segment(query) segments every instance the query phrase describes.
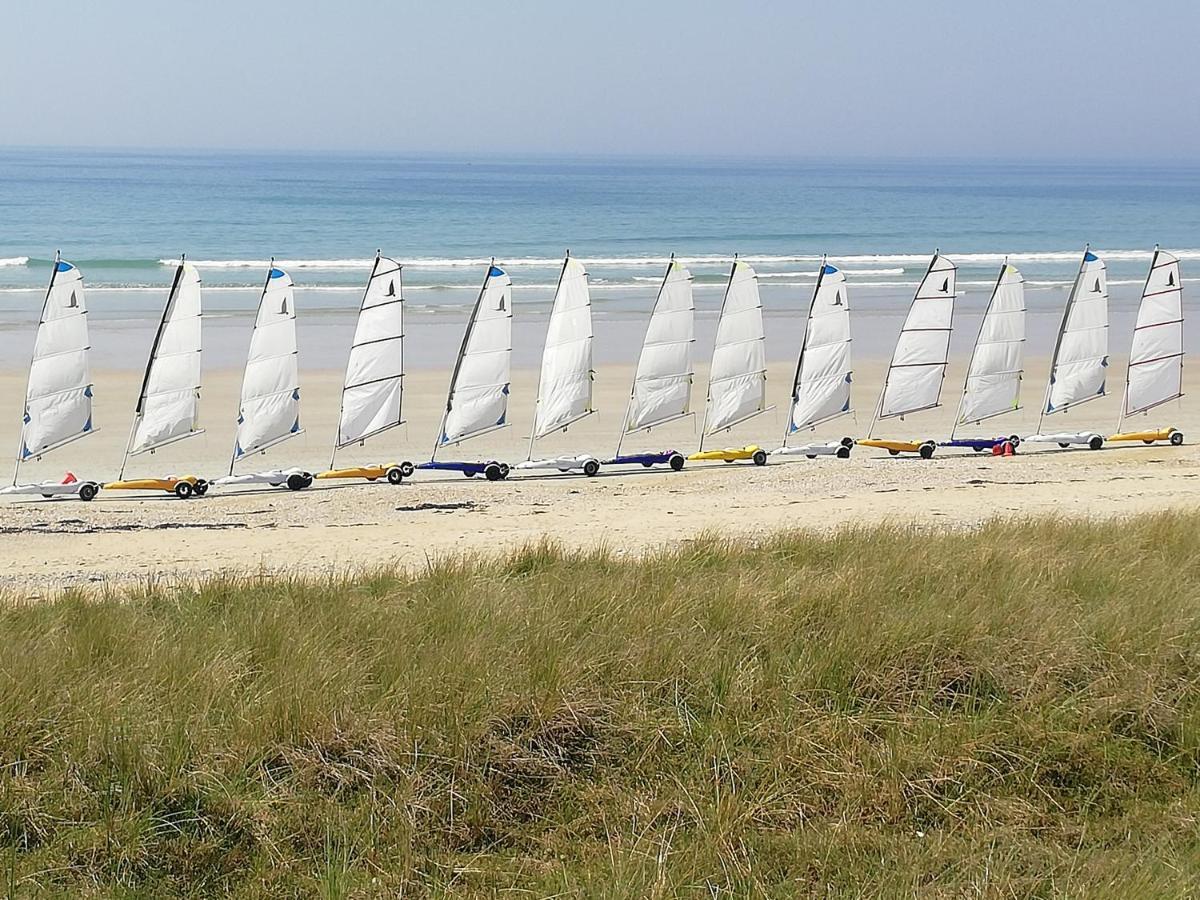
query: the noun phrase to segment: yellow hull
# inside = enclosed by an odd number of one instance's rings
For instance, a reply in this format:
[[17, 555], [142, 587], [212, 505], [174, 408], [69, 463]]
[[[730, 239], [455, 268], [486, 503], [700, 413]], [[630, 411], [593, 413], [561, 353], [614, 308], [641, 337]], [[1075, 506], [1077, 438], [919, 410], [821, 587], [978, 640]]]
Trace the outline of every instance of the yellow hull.
[[750, 460], [754, 459], [756, 453], [762, 452], [758, 445], [748, 445], [741, 448], [729, 448], [693, 453], [686, 458], [690, 461], [722, 461], [729, 462]]
[[370, 480], [375, 480], [386, 476], [389, 466], [377, 465], [372, 465], [329, 470], [315, 475], [316, 479], [353, 479], [360, 478]]
[[1108, 437], [1106, 441], [1115, 442], [1135, 442], [1140, 441], [1148, 444], [1158, 441], [1171, 441], [1172, 435], [1178, 433], [1177, 429], [1173, 428], [1158, 429], [1116, 434]]
[[197, 477], [188, 475], [180, 478], [149, 478], [125, 480], [105, 483], [102, 487], [106, 490], [162, 491], [173, 494], [179, 484], [185, 483], [195, 489], [200, 481]]
[[859, 446], [865, 446], [897, 452], [918, 452], [924, 442], [918, 441], [884, 440], [886, 439], [860, 439], [855, 442]]

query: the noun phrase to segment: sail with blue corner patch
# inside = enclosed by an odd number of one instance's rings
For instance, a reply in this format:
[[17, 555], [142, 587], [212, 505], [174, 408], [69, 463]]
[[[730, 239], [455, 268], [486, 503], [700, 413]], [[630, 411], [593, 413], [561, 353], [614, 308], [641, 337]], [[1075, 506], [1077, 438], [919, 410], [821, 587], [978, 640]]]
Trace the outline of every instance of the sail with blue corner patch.
[[845, 274], [835, 266], [824, 264], [815, 287], [794, 380], [788, 431], [792, 433], [851, 412], [851, 340], [848, 295]]
[[1108, 295], [1105, 263], [1095, 254], [1087, 250], [1067, 301], [1053, 358], [1045, 410], [1045, 414], [1054, 414], [1105, 394], [1108, 362], [1108, 332], [1109, 322]]
[[511, 376], [512, 326], [511, 279], [501, 268], [491, 265], [466, 330], [448, 394], [447, 408], [439, 445], [456, 443], [505, 425]]

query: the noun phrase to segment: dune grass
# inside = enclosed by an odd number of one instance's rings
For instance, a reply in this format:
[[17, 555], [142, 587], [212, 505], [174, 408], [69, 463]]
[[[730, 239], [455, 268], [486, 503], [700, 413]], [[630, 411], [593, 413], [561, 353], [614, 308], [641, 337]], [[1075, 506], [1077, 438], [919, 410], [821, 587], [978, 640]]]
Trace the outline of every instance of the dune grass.
[[534, 546], [505, 559], [434, 562], [425, 572], [318, 581], [245, 579], [0, 608], [0, 880], [8, 894], [309, 896], [550, 895], [601, 897], [740, 896], [1180, 896], [1200, 891], [1200, 515], [1169, 514], [1126, 523], [998, 522], [971, 533], [935, 534], [891, 528], [787, 535], [754, 545], [704, 540], [638, 561]]

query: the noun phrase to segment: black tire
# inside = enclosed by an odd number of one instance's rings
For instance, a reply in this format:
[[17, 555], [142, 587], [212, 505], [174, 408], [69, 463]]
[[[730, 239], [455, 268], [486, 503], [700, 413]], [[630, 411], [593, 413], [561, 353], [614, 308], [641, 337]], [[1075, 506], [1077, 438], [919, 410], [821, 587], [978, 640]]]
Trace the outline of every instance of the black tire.
[[194, 487], [194, 492], [196, 496], [201, 497], [205, 496], [209, 487], [209, 482], [202, 480], [198, 480]]
[[926, 443], [926, 444], [921, 445], [918, 451], [919, 455], [922, 459], [928, 460], [934, 455], [935, 447], [933, 444]]
[[475, 476], [476, 472], [470, 471], [465, 471], [464, 473], [465, 477], [470, 478], [476, 477]]
[[1143, 440], [1143, 443], [1147, 445], [1151, 445], [1155, 443], [1153, 439], [1149, 440]]
[[673, 454], [669, 460], [669, 465], [672, 470], [678, 472], [684, 468], [685, 458], [679, 454]]
[[415, 471], [415, 465], [410, 461], [404, 461], [398, 466], [403, 477], [408, 478], [412, 477]]
[[504, 477], [503, 472], [499, 464], [494, 463], [490, 463], [485, 467], [484, 474], [488, 481], [499, 481]]
[[1009, 436], [1009, 441], [1015, 449], [1021, 445], [1021, 439], [1019, 435], [1014, 434]]
[[593, 477], [597, 475], [601, 466], [598, 461], [594, 459], [588, 459], [583, 466], [583, 473], [588, 477]]
[[764, 466], [767, 462], [767, 455], [765, 451], [760, 449], [753, 454], [752, 459], [755, 466]]
[[899, 450], [893, 449], [888, 449], [888, 451], [889, 455], [894, 456], [898, 456], [900, 452]]
[[840, 442], [841, 446], [848, 448], [853, 447], [855, 442], [852, 438], [847, 437], [843, 437]]
[[94, 499], [98, 492], [98, 486], [88, 483], [80, 486], [78, 498], [86, 503]]
[[722, 461], [725, 463], [729, 464], [735, 461], [731, 459], [723, 459]]
[[[806, 458], [810, 459], [810, 460], [818, 458], [816, 454], [806, 454]], [[844, 449], [846, 448], [841, 448]]]
[[1059, 441], [1058, 446], [1063, 449], [1067, 449], [1071, 446], [1069, 442], [1060, 442]]
[[974, 452], [979, 453], [979, 452], [983, 452], [985, 448], [977, 445], [972, 448]]
[[42, 496], [46, 499], [50, 499], [54, 497], [54, 495], [53, 494], [49, 494], [43, 493]]
[[850, 458], [851, 454], [851, 450], [849, 446], [842, 445], [844, 446], [839, 447], [835, 454], [837, 458], [844, 459]]
[[404, 477], [402, 469], [399, 467], [390, 467], [386, 473], [386, 477], [389, 484], [398, 485], [402, 483]]
[[650, 462], [642, 462], [642, 465], [647, 468], [651, 468], [653, 464]]
[[1088, 447], [1093, 450], [1098, 450], [1102, 448], [1105, 439], [1098, 435], [1093, 435], [1088, 442]]
[[1183, 444], [1184, 440], [1184, 434], [1179, 431], [1175, 431], [1170, 434], [1169, 443], [1173, 446], [1179, 446]]
[[304, 475], [300, 474], [293, 474], [288, 476], [285, 483], [288, 489], [294, 491], [299, 491], [308, 486]]
[[185, 481], [180, 481], [173, 487], [173, 492], [177, 498], [184, 500], [189, 499], [194, 492], [192, 484]]
[[510, 472], [510, 466], [504, 462], [499, 462], [502, 478], [507, 478]]

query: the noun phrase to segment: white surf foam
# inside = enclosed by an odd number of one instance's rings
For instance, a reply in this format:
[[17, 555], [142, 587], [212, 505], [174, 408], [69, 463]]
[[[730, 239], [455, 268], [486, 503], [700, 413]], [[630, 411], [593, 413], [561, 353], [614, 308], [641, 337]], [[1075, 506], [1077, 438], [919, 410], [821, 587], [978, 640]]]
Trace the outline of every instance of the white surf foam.
[[30, 258], [26, 256], [18, 256], [20, 257], [0, 258], [0, 267], [26, 266]]

